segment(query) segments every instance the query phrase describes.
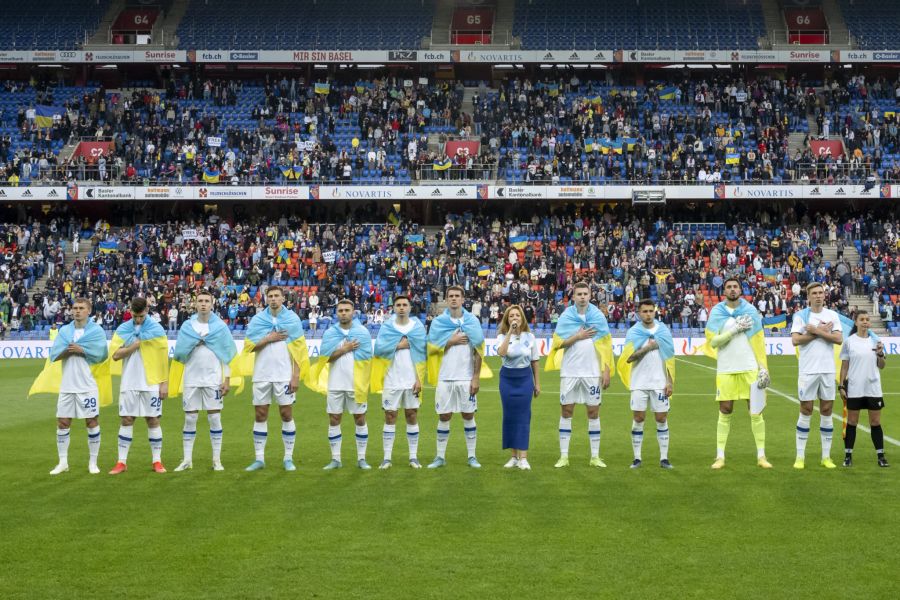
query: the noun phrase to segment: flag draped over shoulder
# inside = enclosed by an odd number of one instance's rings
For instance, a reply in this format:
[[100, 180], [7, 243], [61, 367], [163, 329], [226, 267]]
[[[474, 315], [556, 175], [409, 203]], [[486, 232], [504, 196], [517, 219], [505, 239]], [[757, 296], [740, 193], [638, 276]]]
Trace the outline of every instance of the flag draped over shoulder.
[[238, 388], [238, 394], [243, 384], [243, 378], [235, 374], [241, 372], [238, 364], [239, 358], [235, 342], [225, 322], [215, 314], [210, 314], [208, 323], [210, 332], [202, 338], [193, 327], [193, 323], [197, 321], [199, 315], [195, 314], [180, 327], [170, 367], [169, 396], [175, 396], [181, 393], [184, 370], [185, 365], [189, 358], [191, 353], [201, 342], [209, 348], [223, 364], [230, 366], [233, 376], [230, 377], [230, 386]]
[[765, 343], [763, 331], [762, 317], [754, 306], [741, 298], [738, 306], [732, 313], [727, 309], [725, 301], [718, 303], [711, 310], [705, 331], [706, 342], [702, 347], [704, 354], [716, 360], [718, 356], [718, 352], [710, 343], [713, 337], [720, 334], [726, 322], [731, 318], [736, 318], [742, 316], [750, 316], [752, 320], [752, 327], [744, 333], [748, 338], [758, 364], [760, 368], [767, 368], [767, 359], [765, 349]]
[[[156, 385], [168, 381], [169, 372], [168, 367], [168, 342], [166, 332], [160, 324], [146, 317], [144, 321], [139, 327], [137, 333], [133, 319], [124, 322], [116, 329], [111, 342], [109, 352], [111, 358], [118, 349], [140, 340], [140, 356], [144, 366], [146, 380], [149, 385]], [[123, 360], [111, 360], [110, 375], [121, 375], [123, 368]]]
[[309, 374], [306, 380], [306, 385], [314, 391], [323, 394], [327, 394], [330, 371], [330, 357], [344, 341], [359, 341], [359, 347], [353, 352], [354, 366], [354, 399], [357, 404], [366, 404], [368, 395], [372, 365], [372, 342], [371, 333], [354, 318], [350, 331], [346, 333], [341, 329], [339, 323], [334, 324], [326, 330], [322, 339], [318, 361], [309, 370]]
[[[445, 348], [450, 339], [457, 331], [461, 331], [467, 336], [469, 346], [483, 358], [485, 354], [485, 341], [480, 321], [469, 312], [462, 308], [462, 324], [458, 324], [450, 315], [449, 309], [445, 309], [443, 313], [433, 320], [428, 334], [427, 347], [427, 372], [429, 384], [437, 384], [441, 363], [444, 356]], [[493, 377], [493, 373], [486, 362], [482, 360], [480, 378], [487, 379]]]
[[610, 370], [610, 375], [614, 375], [616, 366], [613, 359], [612, 339], [607, 320], [601, 311], [594, 304], [589, 304], [584, 319], [578, 314], [577, 307], [572, 305], [565, 310], [560, 317], [553, 335], [551, 346], [545, 367], [546, 371], [560, 370], [565, 350], [561, 346], [564, 341], [583, 328], [595, 328], [596, 332], [592, 339], [597, 356], [602, 368], [608, 366]]
[[[842, 342], [847, 340], [854, 325], [853, 320], [838, 312], [838, 316], [841, 326]], [[833, 348], [835, 367], [835, 378], [839, 381], [841, 364], [840, 353], [842, 344], [834, 344]], [[794, 317], [795, 319], [799, 318], [804, 325], [808, 324], [810, 320], [811, 309], [808, 307], [797, 312]], [[869, 336], [871, 339], [878, 340], [878, 336], [871, 330], [869, 330]], [[799, 348], [796, 354], [798, 362], [800, 357]]]
[[673, 383], [675, 379], [675, 355], [674, 342], [669, 328], [655, 319], [653, 325], [656, 329], [654, 334], [639, 321], [627, 331], [624, 348], [617, 362], [618, 373], [625, 387], [631, 389], [631, 373], [633, 365], [627, 361], [636, 351], [641, 349], [649, 340], [655, 340], [659, 347], [659, 351], [665, 366], [666, 372]]
[[[85, 351], [84, 357], [90, 366], [91, 371], [99, 390], [99, 399], [100, 406], [106, 406], [112, 403], [112, 389], [109, 370], [108, 351], [106, 335], [103, 329], [92, 321], [88, 321], [83, 334], [76, 343]], [[74, 340], [74, 321], [60, 328], [56, 333], [48, 358], [42, 371], [37, 377], [29, 391], [29, 396], [40, 393], [59, 393], [62, 379], [62, 362], [56, 360]]]
[[383, 389], [384, 379], [391, 366], [396, 352], [396, 347], [402, 338], [406, 337], [410, 346], [410, 353], [420, 382], [424, 383], [426, 366], [426, 334], [425, 327], [418, 318], [410, 317], [413, 327], [411, 331], [404, 334], [395, 326], [396, 315], [382, 325], [376, 338], [372, 363], [370, 387], [372, 393], [380, 393]]
[[255, 354], [253, 350], [266, 335], [273, 331], [284, 331], [287, 335], [286, 342], [290, 355], [299, 367], [300, 378], [304, 379], [309, 371], [309, 353], [301, 321], [297, 315], [289, 309], [282, 307], [277, 317], [271, 314], [271, 310], [267, 307], [252, 318], [248, 326], [242, 351], [235, 363], [238, 367], [238, 376], [252, 376], [255, 363]]

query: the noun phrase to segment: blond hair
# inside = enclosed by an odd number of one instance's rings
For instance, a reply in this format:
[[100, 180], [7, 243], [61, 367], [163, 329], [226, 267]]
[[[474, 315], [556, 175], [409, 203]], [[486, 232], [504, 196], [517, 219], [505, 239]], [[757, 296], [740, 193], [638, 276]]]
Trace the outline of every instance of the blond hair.
[[522, 321], [522, 326], [519, 333], [530, 332], [530, 328], [525, 316], [524, 310], [519, 305], [515, 304], [510, 306], [505, 310], [497, 331], [502, 334], [506, 334], [509, 330], [509, 318], [512, 310], [516, 310], [520, 313]]

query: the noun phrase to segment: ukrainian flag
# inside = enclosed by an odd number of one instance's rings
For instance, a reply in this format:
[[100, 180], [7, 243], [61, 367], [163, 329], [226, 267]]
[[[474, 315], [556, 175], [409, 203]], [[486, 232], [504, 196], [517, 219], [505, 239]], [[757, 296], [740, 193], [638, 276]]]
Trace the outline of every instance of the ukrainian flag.
[[416, 244], [414, 245], [422, 246], [424, 243], [424, 234], [407, 234], [405, 237], [407, 243]]
[[554, 83], [555, 84], [548, 84], [546, 87], [547, 91], [548, 89], [548, 93], [551, 97], [555, 97], [559, 95], [559, 85]]
[[509, 237], [509, 242], [512, 247], [517, 250], [522, 250], [526, 248], [528, 244], [528, 237], [523, 235]]
[[372, 393], [379, 393], [383, 391], [384, 379], [393, 361], [397, 346], [403, 337], [406, 337], [409, 344], [411, 357], [420, 383], [425, 384], [426, 366], [426, 333], [424, 325], [415, 317], [409, 317], [413, 327], [408, 333], [401, 333], [395, 324], [396, 315], [381, 326], [375, 344], [370, 381], [370, 388]]
[[626, 335], [625, 344], [617, 363], [618, 374], [626, 388], [630, 389], [630, 381], [632, 366], [628, 361], [635, 351], [639, 350], [651, 339], [656, 341], [659, 347], [660, 355], [664, 363], [666, 372], [670, 380], [674, 383], [675, 377], [675, 358], [674, 341], [668, 327], [655, 319], [653, 326], [657, 330], [653, 334], [640, 322], [631, 327]]
[[750, 316], [752, 320], [752, 327], [744, 333], [748, 338], [759, 368], [767, 368], [767, 360], [762, 318], [759, 312], [749, 303], [742, 298], [738, 307], [730, 314], [724, 301], [714, 306], [710, 314], [705, 331], [706, 342], [702, 347], [703, 353], [713, 359], [717, 359], [718, 354], [716, 349], [712, 347], [711, 342], [712, 338], [720, 334], [726, 322], [731, 318], [735, 318], [745, 315]]
[[729, 148], [726, 154], [726, 158], [725, 162], [729, 165], [738, 165], [740, 162], [740, 154], [736, 152], [731, 148]]
[[433, 164], [433, 170], [438, 171], [444, 171], [450, 169], [452, 165], [452, 162], [450, 158], [445, 156], [441, 158], [436, 159]]
[[39, 128], [51, 128], [53, 124], [53, 116], [62, 115], [63, 110], [61, 108], [44, 106], [37, 106], [35, 109], [35, 125]]
[[[433, 320], [428, 334], [427, 353], [427, 369], [428, 381], [433, 385], [437, 383], [446, 345], [454, 333], [461, 330], [468, 338], [470, 347], [483, 358], [485, 353], [485, 347], [484, 334], [479, 320], [469, 312], [463, 309], [463, 321], [461, 326], [450, 317], [449, 308]], [[482, 360], [480, 378], [487, 379], [493, 377], [493, 373], [488, 366], [486, 361]]]
[[[230, 365], [232, 374], [230, 378], [230, 387], [236, 388], [236, 394], [241, 392], [243, 385], [243, 377], [234, 375], [240, 371], [238, 363], [239, 357], [236, 346], [230, 331], [222, 319], [215, 314], [211, 314], [208, 321], [209, 333], [202, 339], [193, 326], [199, 316], [195, 315], [183, 323], [179, 331], [170, 367], [169, 396], [173, 397], [179, 395], [182, 391], [182, 386], [184, 367], [189, 358], [191, 353], [201, 341], [209, 350], [213, 352], [223, 365]], [[225, 373], [223, 368], [223, 379]]]
[[299, 366], [299, 375], [302, 380], [307, 375], [310, 366], [308, 350], [301, 322], [298, 316], [292, 311], [283, 307], [276, 317], [272, 316], [269, 307], [255, 315], [248, 326], [243, 348], [239, 358], [235, 364], [238, 368], [237, 376], [252, 376], [255, 364], [255, 354], [253, 350], [263, 337], [273, 331], [284, 331], [287, 335], [287, 346], [292, 359]]
[[330, 83], [315, 83], [314, 88], [314, 93], [319, 94], [326, 95], [330, 93]]
[[117, 245], [116, 241], [104, 241], [99, 243], [99, 249], [102, 254], [108, 254], [113, 252], [117, 252]]
[[298, 171], [302, 174], [302, 170], [293, 168], [292, 166], [279, 166], [279, 169], [283, 177], [289, 180], [294, 180], [298, 178]]
[[490, 267], [486, 265], [483, 265], [479, 267], [477, 272], [478, 276], [482, 277], [486, 277], [490, 275]]
[[772, 317], [766, 317], [762, 319], [762, 324], [765, 329], [777, 329], [775, 328], [784, 329], [787, 325], [787, 317], [784, 313], [780, 315]]
[[[122, 323], [116, 330], [111, 341], [109, 352], [111, 357], [122, 347], [140, 340], [140, 357], [143, 362], [145, 371], [145, 377], [148, 384], [155, 385], [168, 381], [169, 374], [168, 361], [168, 343], [166, 333], [162, 326], [152, 319], [146, 318], [136, 333], [133, 319]], [[110, 375], [122, 375], [123, 360], [111, 360]]]
[[219, 183], [220, 179], [220, 172], [216, 169], [212, 169], [206, 168], [203, 173], [202, 180], [207, 183], [214, 184]]
[[336, 322], [324, 333], [321, 344], [319, 359], [310, 369], [305, 384], [312, 390], [321, 394], [327, 394], [330, 371], [330, 364], [329, 359], [339, 345], [347, 341], [359, 341], [359, 348], [353, 352], [354, 364], [354, 401], [358, 404], [366, 404], [368, 396], [371, 378], [373, 350], [371, 335], [367, 329], [354, 319], [350, 332], [346, 336]]
[[659, 98], [662, 100], [674, 100], [676, 96], [676, 90], [677, 88], [673, 86], [669, 86], [664, 88], [659, 91]]
[[90, 319], [85, 326], [84, 333], [77, 342], [74, 342], [74, 322], [69, 323], [55, 332], [51, 332], [52, 345], [44, 367], [35, 380], [28, 393], [29, 396], [41, 393], [59, 393], [62, 379], [62, 361], [57, 360], [70, 344], [75, 343], [84, 350], [84, 357], [88, 363], [99, 392], [99, 406], [108, 406], [113, 402], [108, 356], [109, 356], [105, 331]]
[[590, 303], [588, 307], [584, 320], [577, 313], [577, 307], [573, 305], [569, 306], [560, 317], [553, 335], [551, 346], [545, 365], [545, 371], [560, 370], [565, 351], [562, 347], [563, 342], [584, 327], [596, 329], [596, 333], [592, 339], [601, 368], [609, 367], [611, 375], [615, 374], [616, 366], [613, 359], [612, 340], [607, 320], [599, 308]]

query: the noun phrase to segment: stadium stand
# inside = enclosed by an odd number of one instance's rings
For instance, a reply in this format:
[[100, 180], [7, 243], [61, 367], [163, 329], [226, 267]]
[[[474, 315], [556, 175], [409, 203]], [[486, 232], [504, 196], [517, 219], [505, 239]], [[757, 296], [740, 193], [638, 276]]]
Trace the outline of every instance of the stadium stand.
[[98, 0], [90, 2], [72, 2], [68, 0], [46, 0], [35, 4], [29, 3], [6, 3], [3, 7], [0, 22], [0, 49], [17, 50], [45, 49], [70, 50], [78, 47], [86, 40], [86, 34], [93, 33], [110, 4], [110, 0]]
[[845, 21], [859, 48], [872, 50], [895, 49], [900, 48], [900, 28], [896, 27], [900, 19], [900, 5], [892, 0], [840, 0], [840, 4]]
[[384, 3], [376, 3], [363, 0], [336, 0], [325, 2], [306, 0], [269, 2], [263, 11], [258, 5], [240, 0], [220, 0], [211, 5], [201, 0], [191, 0], [177, 31], [180, 47], [187, 49], [267, 50], [272, 49], [324, 49], [347, 50], [372, 49], [415, 49], [420, 47], [422, 38], [430, 34], [434, 3], [418, 0], [396, 0]]
[[520, 38], [523, 48], [538, 50], [560, 48], [591, 49], [758, 49], [758, 38], [765, 36], [766, 31], [760, 3], [740, 0], [724, 0], [712, 6], [704, 6], [688, 0], [644, 0], [604, 1], [576, 0], [565, 3], [564, 7], [551, 0], [517, 0], [513, 33]]

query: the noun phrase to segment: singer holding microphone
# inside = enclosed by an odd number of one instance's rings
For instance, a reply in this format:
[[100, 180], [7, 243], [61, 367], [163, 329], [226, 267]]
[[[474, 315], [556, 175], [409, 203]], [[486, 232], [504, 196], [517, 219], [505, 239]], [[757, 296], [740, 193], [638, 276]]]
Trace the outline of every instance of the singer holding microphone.
[[511, 458], [504, 466], [508, 468], [517, 468], [521, 470], [531, 470], [526, 456], [529, 445], [532, 398], [539, 396], [540, 390], [538, 362], [540, 358], [536, 337], [531, 332], [520, 305], [512, 305], [505, 311], [499, 327], [499, 338], [498, 354], [502, 359], [502, 367], [500, 373], [500, 393], [503, 412], [502, 423], [502, 437], [503, 449], [511, 449]]

